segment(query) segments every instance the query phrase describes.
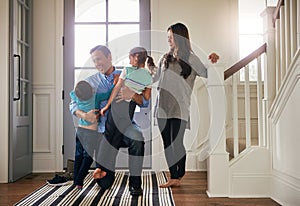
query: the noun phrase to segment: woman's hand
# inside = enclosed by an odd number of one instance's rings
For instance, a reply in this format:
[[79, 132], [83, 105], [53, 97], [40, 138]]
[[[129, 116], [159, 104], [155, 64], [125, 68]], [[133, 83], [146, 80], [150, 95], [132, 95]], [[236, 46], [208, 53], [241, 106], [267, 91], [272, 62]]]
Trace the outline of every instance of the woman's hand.
[[211, 53], [208, 58], [211, 62], [212, 63], [214, 64], [215, 62], [216, 64], [219, 59], [219, 56], [215, 53]]

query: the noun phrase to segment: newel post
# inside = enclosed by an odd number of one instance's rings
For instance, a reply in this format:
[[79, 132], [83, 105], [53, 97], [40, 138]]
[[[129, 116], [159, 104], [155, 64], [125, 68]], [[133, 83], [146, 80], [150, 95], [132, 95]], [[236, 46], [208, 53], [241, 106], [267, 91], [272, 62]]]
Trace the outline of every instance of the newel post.
[[276, 53], [275, 44], [276, 40], [275, 35], [275, 27], [273, 17], [275, 9], [275, 7], [268, 7], [262, 12], [261, 16], [263, 19], [263, 36], [264, 42], [268, 43], [267, 44], [267, 48], [266, 55], [267, 53], [267, 58], [265, 58], [264, 75], [264, 98], [267, 102], [267, 108], [269, 109], [271, 106], [274, 99], [276, 95]]
[[264, 60], [264, 83], [263, 116], [263, 121], [264, 129], [263, 127], [264, 139], [264, 145], [268, 147], [270, 146], [269, 135], [269, 127], [268, 114], [274, 99], [276, 95], [276, 92], [279, 88], [280, 77], [279, 73], [280, 73], [279, 63], [276, 64], [276, 58], [278, 53], [276, 53], [276, 40], [275, 31], [276, 33], [275, 23], [273, 17], [275, 11], [275, 7], [268, 7], [262, 12], [261, 16], [263, 19], [263, 34], [264, 40], [267, 44], [266, 54]]
[[208, 69], [208, 78], [207, 87], [210, 100], [209, 104], [210, 114], [210, 128], [208, 134], [209, 144], [209, 154], [207, 160], [207, 168], [208, 188], [207, 192], [208, 196], [213, 197], [228, 197], [229, 191], [229, 155], [226, 151], [226, 138], [225, 134], [226, 132], [225, 128], [226, 112], [226, 104], [227, 104], [224, 85], [224, 68], [219, 68], [213, 67]]

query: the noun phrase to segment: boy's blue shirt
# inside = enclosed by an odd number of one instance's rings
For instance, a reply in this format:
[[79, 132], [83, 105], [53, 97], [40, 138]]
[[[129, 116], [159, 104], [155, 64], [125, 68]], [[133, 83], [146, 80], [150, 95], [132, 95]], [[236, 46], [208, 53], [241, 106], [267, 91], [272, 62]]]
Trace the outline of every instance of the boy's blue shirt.
[[[109, 99], [111, 92], [113, 88], [111, 88], [110, 91], [109, 91], [105, 93], [94, 93], [92, 97], [90, 99], [86, 100], [80, 100], [76, 95], [74, 90], [70, 92], [70, 96], [72, 100], [76, 102], [77, 104], [78, 109], [83, 110], [81, 111], [87, 112], [93, 109], [100, 109], [100, 105], [101, 101], [103, 101]], [[81, 125], [86, 126], [91, 125], [91, 123], [85, 120], [81, 119], [80, 118], [78, 124]]]

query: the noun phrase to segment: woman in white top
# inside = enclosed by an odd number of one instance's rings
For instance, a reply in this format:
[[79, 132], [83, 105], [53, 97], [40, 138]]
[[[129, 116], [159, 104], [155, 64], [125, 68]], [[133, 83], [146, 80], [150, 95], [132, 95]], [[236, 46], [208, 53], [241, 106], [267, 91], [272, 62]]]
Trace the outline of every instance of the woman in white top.
[[[186, 151], [183, 142], [183, 138], [189, 117], [189, 113], [191, 101], [191, 95], [196, 76], [207, 78], [207, 69], [197, 56], [192, 51], [187, 27], [181, 23], [177, 23], [167, 28], [168, 36], [168, 40], [170, 51], [164, 55], [159, 62], [155, 80], [158, 78], [158, 95], [155, 114], [164, 144], [165, 154], [170, 173], [170, 178], [167, 183], [160, 185], [162, 187], [179, 186], [181, 178], [185, 175]], [[209, 57], [212, 63], [216, 63], [219, 58], [218, 54], [212, 53]]]

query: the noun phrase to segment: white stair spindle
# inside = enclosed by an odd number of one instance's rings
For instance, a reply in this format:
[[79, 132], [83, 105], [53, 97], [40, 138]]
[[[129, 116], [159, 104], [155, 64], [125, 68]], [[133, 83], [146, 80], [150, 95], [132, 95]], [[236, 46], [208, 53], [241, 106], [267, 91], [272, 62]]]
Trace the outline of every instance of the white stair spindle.
[[[238, 102], [237, 85], [237, 75], [233, 75], [232, 78], [232, 94], [233, 92], [232, 99], [233, 97], [232, 101], [233, 119], [233, 129], [234, 147], [234, 157], [236, 157], [238, 155], [239, 151], [239, 146], [238, 142], [239, 134], [238, 115]], [[239, 75], [239, 71], [237, 74]]]
[[287, 70], [291, 61], [291, 49], [290, 51], [291, 45], [291, 32], [290, 27], [291, 29], [290, 20], [290, 1], [285, 1], [284, 10], [285, 11], [284, 14], [285, 25], [284, 29], [285, 33], [285, 43], [284, 41], [285, 47], [285, 66], [286, 70]]
[[290, 0], [290, 15], [291, 21], [290, 20], [291, 29], [290, 27], [291, 33], [291, 59], [293, 58], [297, 50], [297, 0]]
[[281, 47], [280, 38], [280, 21], [278, 20], [277, 19], [275, 24], [276, 26], [275, 41], [276, 47], [275, 51], [276, 57], [276, 65], [275, 63], [276, 71], [276, 94], [278, 93], [281, 83], [281, 60], [280, 56], [281, 54], [281, 50], [280, 45]]
[[281, 79], [282, 81], [284, 77], [286, 72], [286, 55], [285, 50], [286, 52], [285, 39], [285, 11], [284, 6], [281, 6], [280, 11], [280, 20], [279, 18], [280, 24], [280, 52], [281, 62], [280, 66], [281, 70]]
[[260, 55], [257, 59], [257, 104], [258, 122], [258, 134], [259, 146], [262, 146], [263, 140], [263, 121], [262, 104], [263, 97], [262, 92], [262, 78], [261, 73], [262, 75], [261, 68], [261, 57]]
[[245, 118], [246, 136], [246, 148], [250, 147], [251, 145], [251, 121], [250, 104], [250, 91], [249, 74], [249, 65], [250, 64], [246, 65], [244, 69], [245, 73], [245, 83], [244, 87], [245, 93]]

